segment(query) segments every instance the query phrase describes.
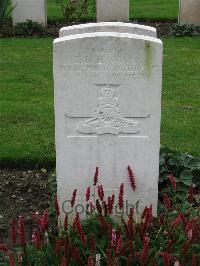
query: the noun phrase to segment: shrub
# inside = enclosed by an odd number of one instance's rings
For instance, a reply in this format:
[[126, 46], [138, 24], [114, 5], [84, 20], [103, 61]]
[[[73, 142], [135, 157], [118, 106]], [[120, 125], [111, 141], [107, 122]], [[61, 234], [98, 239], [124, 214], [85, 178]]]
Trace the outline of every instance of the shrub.
[[[160, 191], [160, 199], [159, 214], [157, 218], [152, 216], [152, 206], [146, 206], [140, 216], [136, 207], [130, 209], [126, 220], [122, 214], [120, 219], [113, 220], [114, 205], [118, 205], [120, 211], [123, 213], [124, 203], [124, 185], [120, 184], [120, 191], [118, 197], [111, 195], [107, 198], [104, 195], [104, 189], [102, 185], [98, 184], [98, 168], [96, 168], [94, 179], [93, 186], [97, 188], [99, 198], [93, 200], [90, 187], [88, 187], [85, 194], [85, 198], [87, 206], [86, 219], [82, 222], [78, 213], [74, 213], [74, 217], [71, 224], [68, 221], [68, 216], [66, 215], [63, 225], [58, 224], [57, 228], [52, 227], [49, 221], [48, 209], [43, 214], [35, 213], [33, 216], [33, 222], [34, 226], [32, 234], [32, 240], [28, 242], [25, 236], [25, 229], [24, 218], [20, 217], [12, 220], [12, 239], [13, 247], [11, 251], [5, 244], [0, 244], [0, 250], [4, 255], [4, 265], [38, 265], [78, 265], [106, 265], [110, 266], [123, 265], [186, 265], [198, 266], [200, 250], [199, 239], [200, 229], [199, 210], [195, 207], [196, 203], [196, 195], [194, 183], [190, 186], [189, 191], [181, 195], [181, 201], [178, 192], [178, 184], [172, 174], [168, 175], [169, 183], [165, 188]], [[134, 173], [129, 165], [128, 170], [128, 176], [134, 194], [137, 189]], [[60, 215], [60, 211], [57, 200], [55, 198], [55, 212], [59, 220]], [[72, 194], [71, 202], [72, 208], [76, 200], [76, 188]]]
[[177, 37], [186, 36], [200, 36], [200, 26], [196, 26], [192, 24], [186, 25], [188, 24], [179, 24], [177, 23], [176, 25], [175, 23], [171, 29], [170, 35], [173, 36], [179, 36]]
[[82, 14], [86, 14], [87, 12], [88, 4], [88, 0], [57, 0], [58, 7], [59, 6], [60, 6], [65, 22], [71, 21], [74, 17], [76, 17], [80, 18], [81, 13]]
[[29, 36], [33, 35], [37, 33], [38, 34], [43, 34], [45, 31], [44, 27], [36, 22], [30, 21], [32, 20], [27, 20], [27, 22], [23, 22], [17, 23], [15, 27], [14, 26], [14, 31], [16, 35], [23, 36]]

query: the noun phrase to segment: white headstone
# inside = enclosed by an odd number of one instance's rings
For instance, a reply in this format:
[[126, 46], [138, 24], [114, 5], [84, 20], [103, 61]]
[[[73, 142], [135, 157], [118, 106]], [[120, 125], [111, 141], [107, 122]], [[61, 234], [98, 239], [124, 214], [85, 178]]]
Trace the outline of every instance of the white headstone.
[[200, 0], [179, 0], [179, 22], [182, 24], [189, 24], [200, 25]]
[[[78, 206], [78, 211], [82, 211], [85, 201], [85, 191], [89, 185], [93, 189], [93, 176], [97, 165], [99, 168], [99, 183], [103, 185], [107, 195], [114, 192], [117, 201], [120, 183], [125, 183], [125, 196], [129, 204], [135, 204], [139, 199], [139, 210], [141, 211], [144, 206], [152, 204], [154, 213], [156, 215], [158, 191], [160, 132], [161, 100], [162, 66], [162, 42], [158, 39], [140, 35], [136, 35], [125, 33], [101, 32], [73, 35], [59, 38], [54, 41], [54, 73], [55, 107], [56, 155], [56, 161], [58, 193], [58, 198], [63, 217], [65, 211], [70, 211], [69, 202], [73, 190], [77, 187], [77, 203], [82, 204]], [[136, 192], [132, 191], [127, 173], [128, 164], [132, 167], [136, 177]]]
[[133, 34], [146, 35], [152, 37], [157, 37], [157, 33], [155, 28], [148, 26], [141, 25], [137, 24], [128, 23], [116, 22], [101, 22], [99, 23], [90, 23], [72, 26], [64, 27], [60, 29], [59, 36], [62, 37], [77, 34], [87, 33], [94, 32], [114, 32], [129, 33]]
[[96, 0], [96, 6], [97, 18], [97, 22], [106, 21], [128, 21], [129, 19], [129, 0]]
[[42, 26], [46, 26], [47, 22], [47, 13], [46, 0], [12, 0], [12, 5], [14, 8], [12, 12], [12, 17], [13, 25], [15, 25], [18, 23], [22, 22], [26, 22], [27, 20], [31, 20], [38, 23], [44, 25]]

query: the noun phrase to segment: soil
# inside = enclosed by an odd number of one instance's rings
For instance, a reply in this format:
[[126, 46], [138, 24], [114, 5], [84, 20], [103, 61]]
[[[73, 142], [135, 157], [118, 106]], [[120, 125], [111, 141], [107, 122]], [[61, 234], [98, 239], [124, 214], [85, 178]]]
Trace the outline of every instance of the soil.
[[[62, 27], [66, 26], [70, 26], [78, 24], [93, 22], [95, 21], [89, 21], [85, 22], [85, 21], [81, 22], [81, 21], [70, 23], [65, 23], [57, 21], [48, 21], [48, 23], [47, 28], [43, 31], [39, 32], [36, 30], [31, 28], [23, 31], [21, 33], [17, 33], [13, 27], [11, 21], [7, 21], [2, 27], [0, 30], [0, 37], [50, 37], [57, 38], [59, 35], [59, 31]], [[175, 26], [175, 21], [158, 21], [147, 20], [143, 21], [130, 21], [130, 23], [137, 23], [139, 24], [151, 26], [156, 28], [157, 29], [157, 33], [159, 38], [162, 37], [166, 36], [166, 37], [170, 36], [171, 30], [173, 26], [174, 24]]]
[[10, 243], [10, 238], [9, 234], [10, 230], [10, 222], [12, 218], [16, 218], [21, 214], [25, 219], [26, 226], [29, 228], [31, 225], [31, 220], [32, 214], [37, 211], [42, 212], [50, 205], [52, 197], [52, 186], [49, 181], [49, 176], [52, 176], [52, 171], [47, 173], [46, 169], [36, 170], [9, 170], [5, 169], [0, 171], [0, 243], [3, 242]]
[[[163, 22], [148, 21], [145, 21], [141, 22], [134, 22], [132, 23], [137, 23], [139, 24], [151, 26], [156, 28], [157, 29], [157, 33], [159, 38], [162, 37], [166, 37], [170, 36], [171, 29], [175, 23], [173, 21]], [[70, 23], [66, 25], [66, 23], [53, 23], [48, 25], [47, 30], [49, 36], [54, 36], [52, 37], [57, 38], [59, 35], [59, 31], [62, 27], [66, 26], [70, 26], [78, 24], [81, 24], [81, 22], [77, 23]]]

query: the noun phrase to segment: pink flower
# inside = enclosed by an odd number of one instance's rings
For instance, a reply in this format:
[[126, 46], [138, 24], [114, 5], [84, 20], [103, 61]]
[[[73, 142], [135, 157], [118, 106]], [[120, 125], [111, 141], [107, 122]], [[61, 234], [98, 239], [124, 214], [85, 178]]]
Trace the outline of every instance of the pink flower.
[[176, 182], [172, 173], [169, 175], [169, 179], [174, 190], [176, 190]]
[[71, 207], [73, 207], [75, 203], [77, 190], [76, 188], [73, 192], [71, 200]]
[[134, 192], [136, 189], [135, 177], [132, 170], [130, 166], [128, 166], [127, 169], [128, 169], [128, 173], [131, 186]]

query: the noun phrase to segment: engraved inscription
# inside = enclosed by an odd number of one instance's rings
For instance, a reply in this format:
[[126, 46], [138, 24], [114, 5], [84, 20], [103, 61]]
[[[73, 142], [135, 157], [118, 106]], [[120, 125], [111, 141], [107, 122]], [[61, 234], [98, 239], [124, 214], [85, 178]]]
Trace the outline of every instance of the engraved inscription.
[[99, 135], [104, 134], [112, 134], [116, 135], [122, 133], [131, 134], [129, 133], [135, 134], [139, 132], [138, 122], [133, 122], [132, 120], [124, 118], [121, 115], [119, 106], [118, 102], [119, 100], [116, 96], [116, 92], [110, 85], [106, 85], [105, 87], [101, 89], [97, 101], [97, 108], [95, 112], [95, 117], [87, 120], [86, 121], [82, 121], [78, 124], [77, 129], [80, 133], [89, 134], [95, 134]]
[[73, 76], [76, 71], [78, 73], [83, 72], [92, 77], [98, 74], [103, 74], [109, 78], [112, 77], [128, 78], [135, 79], [138, 77], [149, 77], [149, 71], [156, 67], [152, 65], [144, 66], [139, 63], [135, 61], [134, 57], [127, 56], [123, 55], [121, 50], [119, 54], [113, 51], [109, 53], [104, 53], [99, 55], [95, 55], [75, 56], [72, 59], [72, 63], [69, 65], [64, 65], [60, 67], [65, 71], [65, 76], [68, 77]]

